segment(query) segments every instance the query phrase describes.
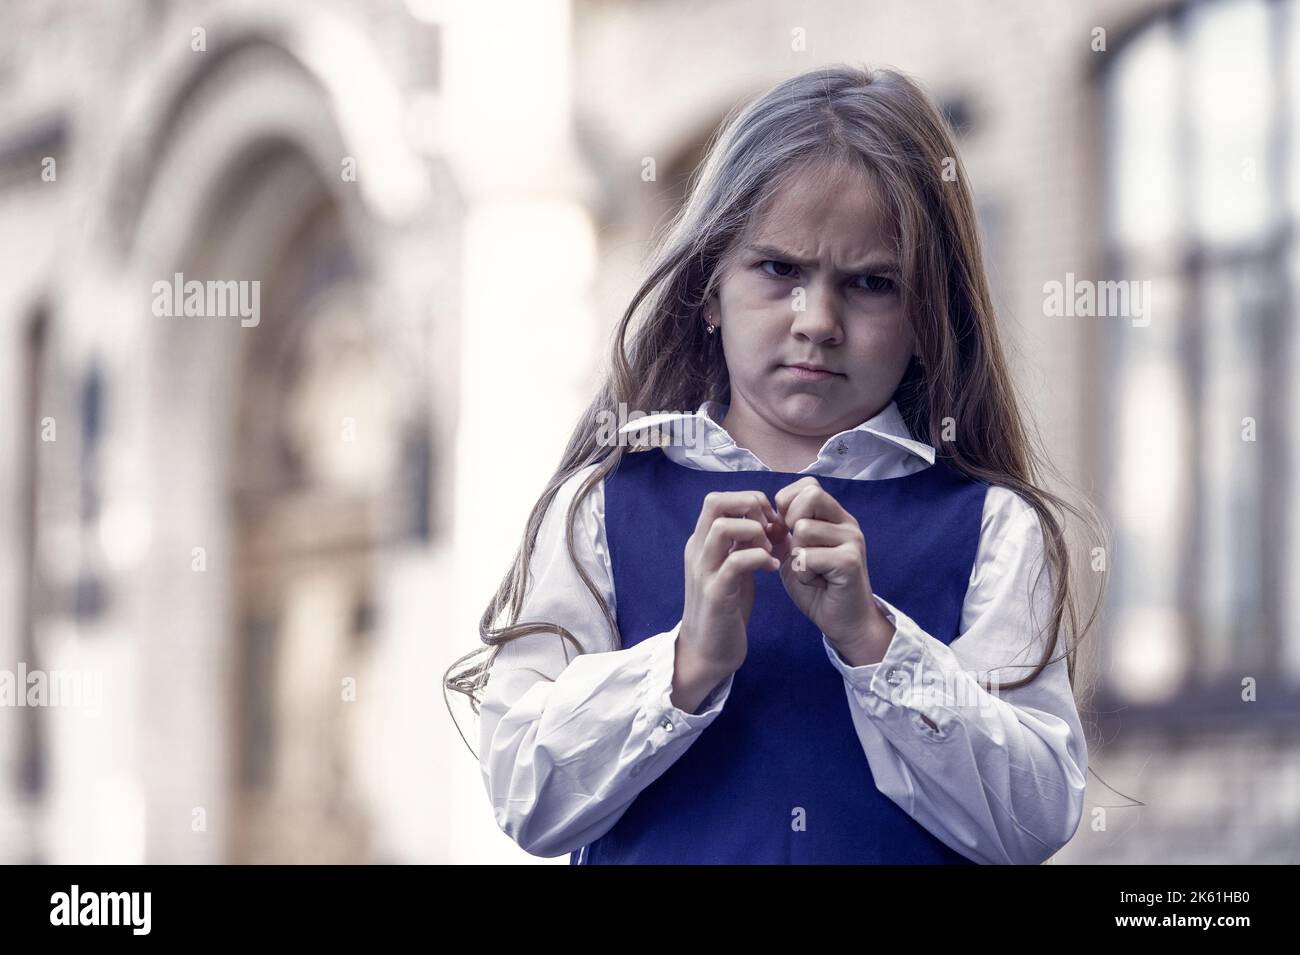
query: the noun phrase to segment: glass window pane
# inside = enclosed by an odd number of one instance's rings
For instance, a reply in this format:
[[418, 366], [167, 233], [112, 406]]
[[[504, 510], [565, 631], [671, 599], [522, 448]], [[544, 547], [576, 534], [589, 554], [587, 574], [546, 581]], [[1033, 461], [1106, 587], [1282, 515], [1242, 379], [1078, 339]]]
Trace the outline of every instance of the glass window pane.
[[1300, 222], [1300, 0], [1289, 0], [1281, 9], [1283, 26], [1289, 39], [1285, 49], [1286, 88], [1290, 93], [1290, 115], [1284, 119], [1288, 124], [1289, 172], [1289, 192], [1291, 213], [1295, 221]]
[[[1260, 583], [1262, 578], [1259, 503], [1262, 491], [1258, 426], [1273, 416], [1265, 409], [1259, 383], [1264, 333], [1271, 288], [1277, 278], [1259, 265], [1215, 268], [1203, 276], [1198, 306], [1201, 311], [1202, 409], [1201, 414], [1202, 536], [1194, 590], [1205, 640], [1200, 676], [1239, 675], [1265, 662]], [[1256, 431], [1252, 436], [1247, 419], [1253, 420]]]
[[1188, 463], [1192, 457], [1192, 403], [1182, 359], [1184, 292], [1177, 272], [1158, 273], [1142, 264], [1125, 271], [1125, 278], [1150, 281], [1149, 324], [1136, 325], [1127, 320], [1106, 319], [1111, 359], [1108, 380], [1115, 383], [1105, 420], [1111, 421], [1108, 501], [1115, 537], [1108, 601], [1114, 625], [1107, 664], [1117, 692], [1135, 702], [1158, 702], [1174, 696], [1182, 687], [1192, 656], [1194, 633], [1180, 599], [1182, 556], [1187, 549], [1192, 493]]
[[1270, 10], [1264, 0], [1236, 0], [1227, 2], [1194, 5], [1189, 12], [1189, 56], [1187, 73], [1191, 138], [1193, 222], [1198, 237], [1209, 243], [1226, 243], [1252, 239], [1267, 228], [1272, 207], [1269, 126], [1275, 110], [1274, 85], [1271, 78]]
[[1169, 24], [1164, 23], [1147, 30], [1131, 42], [1107, 77], [1104, 95], [1110, 132], [1108, 155], [1110, 240], [1113, 246], [1126, 251], [1167, 244], [1178, 226], [1177, 178], [1182, 165], [1178, 160], [1176, 138], [1178, 59]]
[[1289, 394], [1283, 399], [1292, 410], [1289, 419], [1293, 426], [1287, 430], [1287, 473], [1292, 476], [1285, 493], [1290, 496], [1284, 503], [1289, 519], [1288, 532], [1282, 535], [1286, 552], [1281, 556], [1283, 572], [1276, 578], [1284, 582], [1280, 596], [1281, 616], [1279, 636], [1282, 642], [1280, 650], [1281, 664], [1291, 686], [1300, 687], [1300, 584], [1300, 510], [1300, 483], [1293, 477], [1300, 474], [1300, 433], [1293, 423], [1300, 421], [1300, 382], [1296, 381], [1295, 370], [1300, 368], [1300, 242], [1294, 242], [1291, 247], [1289, 264], [1290, 284], [1289, 313], [1281, 325], [1288, 339], [1280, 344], [1285, 348], [1287, 357], [1285, 366], [1293, 372], [1285, 377]]

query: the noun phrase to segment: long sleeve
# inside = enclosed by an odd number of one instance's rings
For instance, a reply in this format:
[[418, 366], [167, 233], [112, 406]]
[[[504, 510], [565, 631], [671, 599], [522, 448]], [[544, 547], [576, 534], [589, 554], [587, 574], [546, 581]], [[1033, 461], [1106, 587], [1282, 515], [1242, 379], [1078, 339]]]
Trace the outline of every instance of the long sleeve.
[[[681, 624], [625, 649], [617, 649], [603, 615], [570, 560], [564, 540], [565, 519], [577, 491], [596, 465], [590, 465], [569, 478], [558, 490], [539, 531], [519, 621], [559, 623], [571, 632], [586, 652], [576, 655], [571, 643], [554, 633], [532, 634], [506, 643], [493, 663], [480, 710], [480, 768], [498, 826], [528, 853], [546, 857], [561, 855], [594, 841], [613, 827], [639, 793], [663, 773], [720, 713], [733, 684], [730, 676], [710, 692], [693, 715], [671, 704], [675, 643]], [[615, 600], [605, 537], [603, 485], [597, 484], [575, 515], [574, 550], [583, 568], [613, 609]]]
[[875, 599], [897, 629], [883, 658], [877, 664], [850, 666], [823, 635], [823, 643], [832, 664], [842, 673], [855, 726], [879, 790], [947, 845], [978, 863], [1040, 864], [1070, 840], [1082, 819], [1088, 753], [1061, 646], [1056, 647], [1053, 661], [1026, 687], [989, 693], [978, 680], [1010, 682], [1026, 676], [1043, 655], [1051, 596], [1051, 567], [1036, 576], [1045, 557], [1041, 525], [1029, 504], [1006, 488], [988, 488], [980, 542], [962, 614], [962, 632], [950, 645], [934, 638], [879, 594]]

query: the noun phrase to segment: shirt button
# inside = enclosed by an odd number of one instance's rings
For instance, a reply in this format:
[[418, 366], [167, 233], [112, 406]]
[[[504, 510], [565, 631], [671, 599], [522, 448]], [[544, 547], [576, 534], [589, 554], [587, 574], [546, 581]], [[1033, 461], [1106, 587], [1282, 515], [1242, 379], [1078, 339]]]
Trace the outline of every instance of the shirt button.
[[674, 725], [668, 717], [665, 717], [661, 724], [662, 728], [666, 731], [670, 732], [674, 730]]
[[838, 454], [842, 455], [846, 454], [848, 449], [846, 444], [842, 440], [837, 446], [836, 450]]
[[895, 668], [889, 671], [886, 677], [886, 682], [892, 685], [896, 686], [903, 682], [903, 676], [899, 670]]

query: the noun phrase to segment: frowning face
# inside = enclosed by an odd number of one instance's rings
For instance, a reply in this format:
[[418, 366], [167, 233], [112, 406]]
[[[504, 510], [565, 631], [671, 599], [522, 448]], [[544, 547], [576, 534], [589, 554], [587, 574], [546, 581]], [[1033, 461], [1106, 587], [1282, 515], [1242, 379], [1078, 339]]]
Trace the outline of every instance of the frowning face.
[[814, 458], [827, 437], [856, 426], [879, 412], [896, 392], [914, 349], [914, 336], [902, 309], [898, 268], [892, 252], [885, 207], [870, 177], [861, 169], [838, 163], [806, 167], [792, 176], [725, 260], [717, 291], [709, 301], [713, 322], [720, 327], [731, 386], [731, 401], [724, 425], [739, 445], [750, 448], [773, 469], [798, 470]]

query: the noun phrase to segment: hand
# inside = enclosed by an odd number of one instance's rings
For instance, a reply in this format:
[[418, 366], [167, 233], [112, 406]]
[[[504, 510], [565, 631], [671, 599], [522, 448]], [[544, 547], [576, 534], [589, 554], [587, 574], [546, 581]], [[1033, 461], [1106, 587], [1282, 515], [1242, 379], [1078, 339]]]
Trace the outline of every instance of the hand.
[[747, 653], [747, 626], [754, 600], [754, 571], [779, 569], [779, 561], [772, 554], [771, 528], [779, 519], [772, 504], [762, 491], [710, 492], [704, 499], [696, 528], [684, 547], [685, 592], [682, 622], [678, 637], [678, 661], [685, 679], [697, 687], [712, 680], [712, 686], [740, 668]]
[[878, 662], [884, 655], [895, 629], [876, 604], [866, 565], [865, 539], [857, 520], [832, 497], [813, 476], [808, 476], [781, 489], [774, 499], [781, 521], [774, 536], [775, 554], [781, 561], [781, 580], [794, 603], [820, 629], [851, 666]]

